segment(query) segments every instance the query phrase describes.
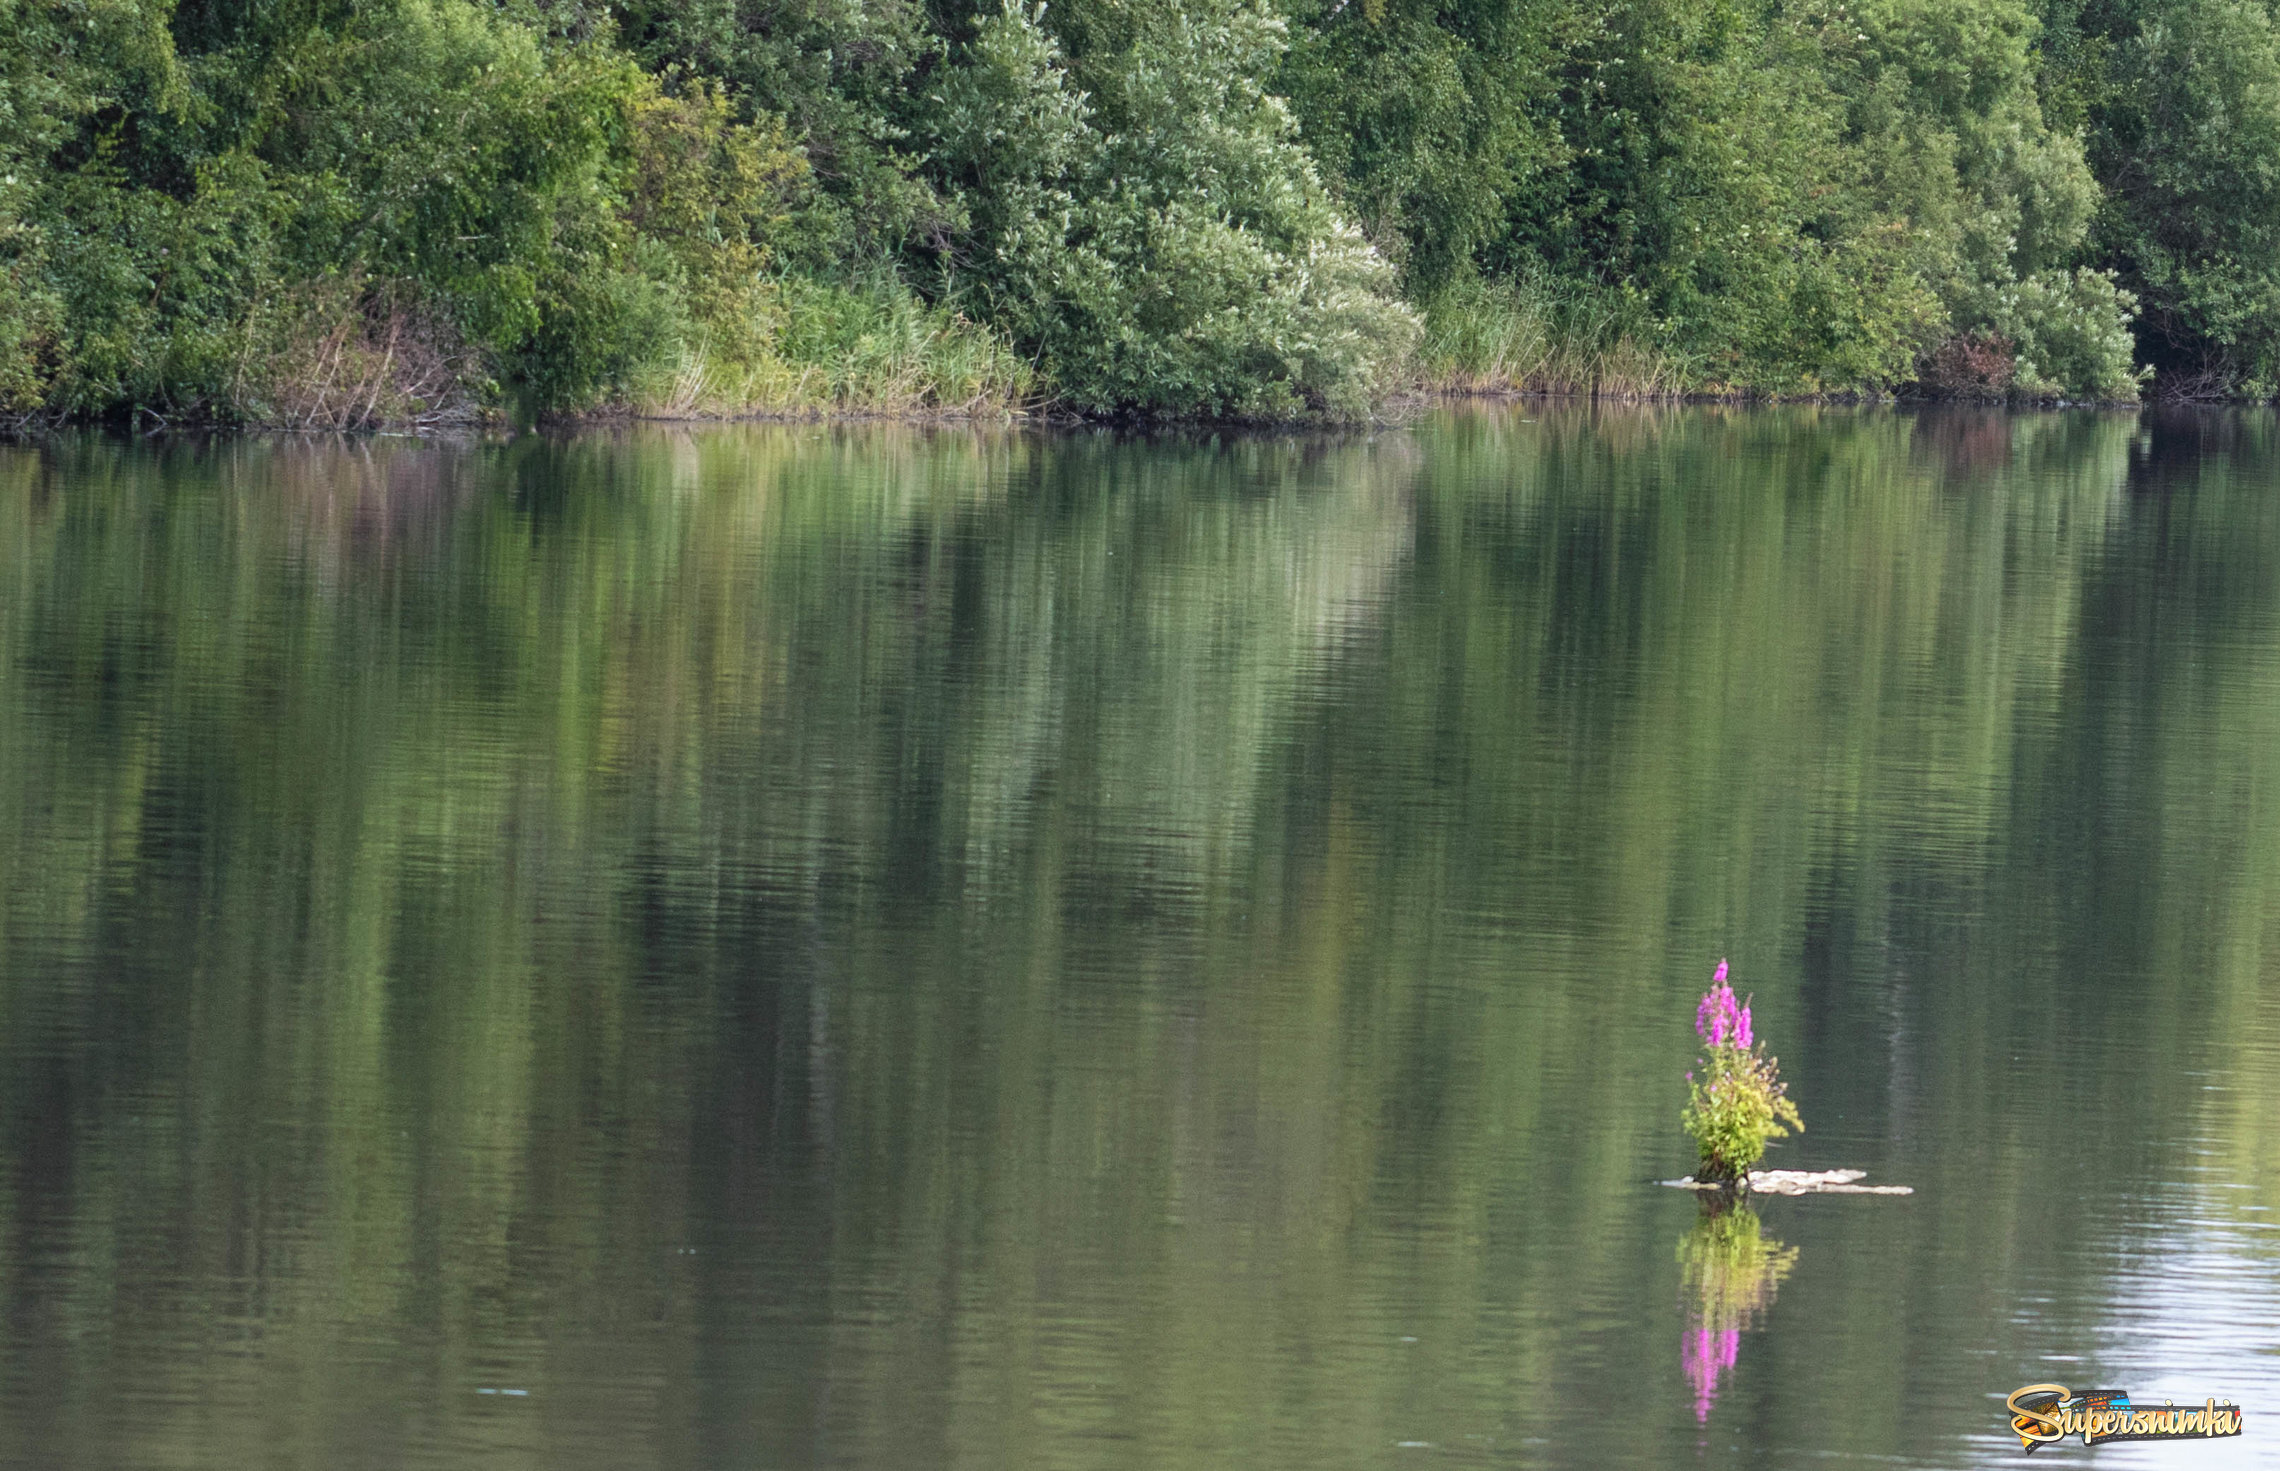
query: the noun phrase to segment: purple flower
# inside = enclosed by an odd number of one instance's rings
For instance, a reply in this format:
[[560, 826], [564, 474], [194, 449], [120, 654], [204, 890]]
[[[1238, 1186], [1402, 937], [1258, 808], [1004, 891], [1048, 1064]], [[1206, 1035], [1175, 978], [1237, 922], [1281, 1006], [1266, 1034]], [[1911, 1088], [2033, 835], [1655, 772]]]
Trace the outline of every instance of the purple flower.
[[1722, 959], [1715, 974], [1713, 987], [1705, 993], [1698, 1007], [1696, 1024], [1699, 1037], [1712, 1047], [1724, 1046], [1737, 1037], [1744, 1039], [1735, 1044], [1746, 1047], [1749, 1022], [1746, 1008], [1738, 1006], [1727, 980], [1727, 964]]
[[1751, 1007], [1745, 1002], [1739, 1009], [1735, 1035], [1735, 1046], [1747, 1051], [1752, 1045]]

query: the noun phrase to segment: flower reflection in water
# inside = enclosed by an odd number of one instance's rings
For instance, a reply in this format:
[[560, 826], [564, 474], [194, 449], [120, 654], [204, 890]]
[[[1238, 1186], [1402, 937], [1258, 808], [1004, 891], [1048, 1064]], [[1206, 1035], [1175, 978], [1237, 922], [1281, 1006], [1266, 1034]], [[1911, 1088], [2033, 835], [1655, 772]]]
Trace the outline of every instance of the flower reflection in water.
[[1684, 1352], [1686, 1373], [1695, 1391], [1695, 1406], [1698, 1422], [1706, 1422], [1709, 1410], [1716, 1397], [1720, 1374], [1735, 1364], [1738, 1351], [1739, 1330], [1731, 1328], [1714, 1332], [1706, 1327], [1687, 1332]]
[[1694, 1405], [1698, 1423], [1705, 1423], [1717, 1397], [1720, 1377], [1736, 1363], [1740, 1335], [1772, 1303], [1779, 1283], [1792, 1269], [1799, 1251], [1763, 1235], [1760, 1219], [1744, 1200], [1719, 1192], [1702, 1196], [1703, 1216], [1677, 1245], [1688, 1322], [1682, 1338], [1682, 1363], [1695, 1395]]

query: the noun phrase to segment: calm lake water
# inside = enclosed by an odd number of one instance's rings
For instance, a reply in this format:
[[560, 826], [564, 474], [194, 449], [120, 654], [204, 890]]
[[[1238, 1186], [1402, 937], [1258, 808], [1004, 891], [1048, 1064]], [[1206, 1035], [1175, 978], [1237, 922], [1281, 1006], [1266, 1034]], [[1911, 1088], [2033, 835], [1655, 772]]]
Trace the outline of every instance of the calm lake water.
[[[0, 1460], [60, 1468], [1344, 1468], [2010, 1464], [2002, 1396], [2035, 1380], [2246, 1408], [2241, 1441], [2050, 1449], [2025, 1465], [2245, 1467], [2280, 1457], [2280, 430], [2275, 417], [1530, 408], [1439, 415], [1375, 437], [1263, 439], [814, 427], [657, 428], [486, 443], [67, 440], [0, 451]], [[1781, 1198], [1715, 1221], [1675, 1189], [1694, 1000], [1727, 956], [1810, 1126], [1770, 1163], [1862, 1169], [1915, 1195]]]

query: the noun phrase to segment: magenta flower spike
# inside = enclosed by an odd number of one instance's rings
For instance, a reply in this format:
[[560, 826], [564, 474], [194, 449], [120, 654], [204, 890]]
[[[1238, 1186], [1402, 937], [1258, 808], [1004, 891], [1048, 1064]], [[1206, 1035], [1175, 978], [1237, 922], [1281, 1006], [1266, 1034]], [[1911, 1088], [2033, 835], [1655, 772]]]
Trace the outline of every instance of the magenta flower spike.
[[[1729, 1045], [1747, 1026], [1746, 1017], [1736, 1003], [1726, 978], [1728, 973], [1727, 963], [1722, 959], [1715, 973], [1713, 986], [1703, 997], [1698, 1007], [1696, 1024], [1698, 1036], [1713, 1048]], [[1737, 1044], [1747, 1047], [1747, 1042]]]
[[1738, 1019], [1735, 1032], [1735, 1045], [1746, 1051], [1752, 1047], [1752, 1033], [1751, 1010], [1749, 1004], [1745, 1003], [1739, 1008]]

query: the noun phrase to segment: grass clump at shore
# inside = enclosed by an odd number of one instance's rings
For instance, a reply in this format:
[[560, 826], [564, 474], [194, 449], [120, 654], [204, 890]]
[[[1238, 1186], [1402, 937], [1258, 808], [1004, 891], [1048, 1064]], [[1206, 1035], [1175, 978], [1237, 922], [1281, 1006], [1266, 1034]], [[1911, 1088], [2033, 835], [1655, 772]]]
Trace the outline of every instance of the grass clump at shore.
[[[789, 276], [762, 283], [739, 303], [739, 317], [703, 324], [677, 345], [674, 360], [646, 365], [592, 410], [665, 418], [855, 415], [1008, 417], [1033, 406], [1035, 374], [1003, 336], [886, 279], [849, 287]], [[332, 278], [301, 284], [250, 312], [232, 374], [202, 416], [262, 428], [327, 431], [458, 426], [484, 422], [496, 385], [484, 382], [480, 358], [444, 315], [422, 306], [404, 284]]]
[[971, 320], [953, 308], [927, 301], [889, 277], [848, 287], [790, 275], [773, 281], [756, 294], [744, 330], [713, 336], [702, 334], [684, 345], [676, 363], [636, 386], [625, 406], [636, 412], [673, 417], [828, 414], [935, 415], [1001, 417], [1031, 408], [1037, 396], [1035, 372], [1002, 334]]
[[1544, 393], [1644, 399], [1694, 391], [1701, 384], [1688, 357], [1662, 343], [1642, 310], [1607, 293], [1551, 284], [1538, 275], [1503, 282], [1468, 278], [1446, 287], [1426, 303], [1417, 366], [1420, 388], [1438, 393]]

